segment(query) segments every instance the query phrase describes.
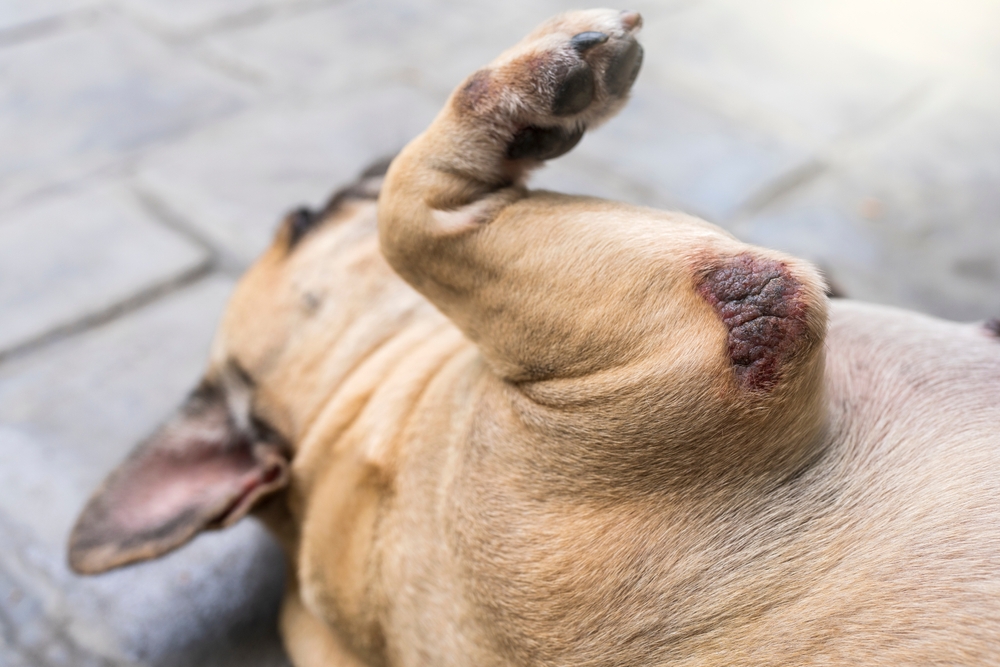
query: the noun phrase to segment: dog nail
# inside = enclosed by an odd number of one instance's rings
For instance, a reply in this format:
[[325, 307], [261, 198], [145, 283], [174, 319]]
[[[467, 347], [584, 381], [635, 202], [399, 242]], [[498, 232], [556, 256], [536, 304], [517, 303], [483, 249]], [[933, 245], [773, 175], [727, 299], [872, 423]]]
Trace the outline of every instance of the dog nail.
[[636, 79], [642, 62], [643, 51], [638, 42], [632, 41], [626, 47], [613, 56], [605, 72], [604, 80], [606, 88], [611, 95], [616, 96], [625, 93]]
[[591, 31], [579, 33], [570, 39], [570, 44], [580, 55], [593, 47], [606, 42], [610, 37], [606, 34], [601, 32]]
[[643, 21], [640, 13], [632, 10], [623, 10], [620, 19], [623, 26], [627, 31], [633, 31], [642, 27]]
[[552, 111], [555, 116], [566, 116], [579, 113], [589, 106], [593, 99], [595, 89], [593, 73], [589, 66], [583, 65], [572, 70], [563, 80], [553, 100]]

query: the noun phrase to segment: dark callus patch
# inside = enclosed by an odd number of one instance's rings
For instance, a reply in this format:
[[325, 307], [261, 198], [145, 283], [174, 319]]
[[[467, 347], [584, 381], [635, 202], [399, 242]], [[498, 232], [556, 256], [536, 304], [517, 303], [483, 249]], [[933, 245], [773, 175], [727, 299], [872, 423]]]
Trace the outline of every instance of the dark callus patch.
[[559, 127], [545, 128], [529, 126], [517, 132], [508, 147], [507, 152], [507, 159], [524, 159], [547, 160], [561, 156], [573, 148], [580, 141], [585, 131], [581, 129], [567, 130]]
[[713, 307], [729, 331], [728, 350], [739, 383], [745, 388], [755, 391], [769, 391], [778, 383], [783, 365], [802, 346], [807, 328], [803, 286], [781, 262], [744, 254], [723, 261], [703, 277], [698, 291]]

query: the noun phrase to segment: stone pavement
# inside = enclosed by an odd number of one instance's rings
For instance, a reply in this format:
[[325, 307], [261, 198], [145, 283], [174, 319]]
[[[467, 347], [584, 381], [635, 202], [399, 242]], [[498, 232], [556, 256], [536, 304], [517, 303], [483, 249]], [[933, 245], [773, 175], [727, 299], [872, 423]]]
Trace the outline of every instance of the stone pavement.
[[[0, 0], [0, 529], [0, 665], [286, 665], [274, 628], [284, 568], [276, 547], [253, 521], [204, 537], [161, 561], [86, 580], [69, 574], [63, 558], [67, 530], [88, 494], [110, 468], [178, 402], [200, 373], [215, 322], [235, 279], [267, 242], [280, 214], [299, 203], [317, 204], [370, 160], [394, 151], [427, 124], [453, 85], [547, 16], [576, 4], [557, 0], [57, 0]], [[991, 0], [652, 0], [633, 3], [645, 16], [646, 63], [628, 109], [539, 176], [537, 185], [697, 213], [752, 241], [816, 260], [847, 295], [965, 320], [1000, 314], [1000, 5]]]

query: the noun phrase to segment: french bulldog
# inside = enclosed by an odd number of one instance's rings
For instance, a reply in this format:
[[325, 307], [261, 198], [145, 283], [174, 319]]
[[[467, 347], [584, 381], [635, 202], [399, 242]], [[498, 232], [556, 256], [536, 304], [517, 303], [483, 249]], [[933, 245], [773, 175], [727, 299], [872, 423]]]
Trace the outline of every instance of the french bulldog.
[[222, 320], [204, 378], [177, 413], [115, 469], [86, 506], [70, 538], [69, 561], [77, 572], [93, 573], [162, 555], [206, 529], [226, 527], [253, 511], [282, 543], [290, 563], [280, 631], [297, 667], [453, 665], [998, 665], [1000, 654], [1000, 326], [956, 324], [886, 307], [828, 299], [818, 270], [793, 257], [742, 243], [717, 227], [688, 215], [526, 188], [530, 171], [572, 149], [584, 133], [622, 108], [641, 65], [638, 13], [595, 9], [556, 16], [458, 86], [434, 122], [390, 163], [368, 171], [319, 211], [299, 210], [287, 216], [272, 245], [240, 281]]

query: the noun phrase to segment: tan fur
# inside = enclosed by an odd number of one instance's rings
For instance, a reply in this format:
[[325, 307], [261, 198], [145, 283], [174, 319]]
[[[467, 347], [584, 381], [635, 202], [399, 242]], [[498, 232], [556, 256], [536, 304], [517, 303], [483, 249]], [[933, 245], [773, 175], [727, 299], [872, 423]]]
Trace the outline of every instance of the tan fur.
[[[627, 40], [635, 25], [632, 16], [600, 11], [566, 14], [543, 26], [457, 90], [432, 126], [393, 162], [378, 203], [352, 200], [292, 249], [283, 235], [241, 281], [219, 330], [208, 378], [220, 377], [236, 363], [254, 381], [249, 409], [292, 444], [289, 488], [258, 511], [286, 546], [292, 571], [282, 619], [282, 633], [296, 667], [376, 665], [1000, 665], [1000, 342], [982, 330], [894, 310], [825, 299], [817, 272], [802, 261], [741, 243], [715, 227], [685, 215], [524, 189], [523, 180], [537, 161], [505, 159], [504, 150], [517, 128], [536, 123], [590, 126], [622, 106], [599, 86], [592, 108], [568, 118], [547, 117], [545, 70], [578, 32], [603, 31], [614, 38], [586, 54], [599, 76], [616, 39]], [[800, 284], [804, 322], [772, 388], [742, 387], [727, 349], [727, 328], [698, 287], [718, 263], [745, 255], [782, 265]]]

